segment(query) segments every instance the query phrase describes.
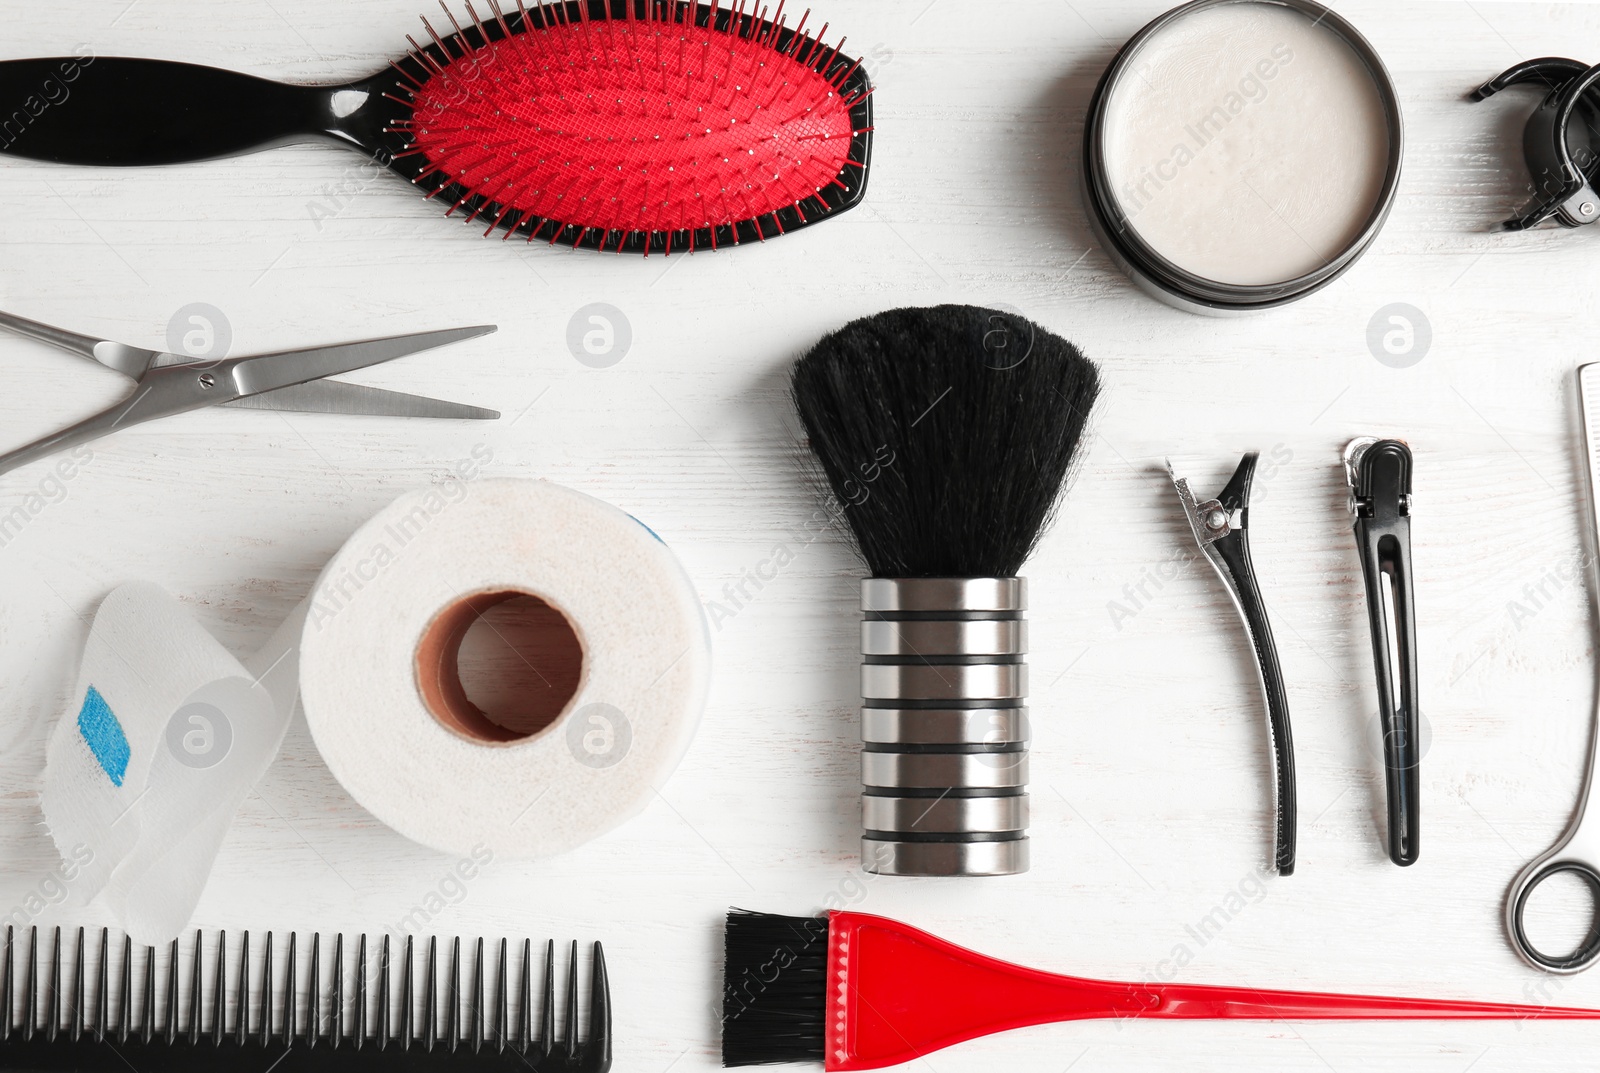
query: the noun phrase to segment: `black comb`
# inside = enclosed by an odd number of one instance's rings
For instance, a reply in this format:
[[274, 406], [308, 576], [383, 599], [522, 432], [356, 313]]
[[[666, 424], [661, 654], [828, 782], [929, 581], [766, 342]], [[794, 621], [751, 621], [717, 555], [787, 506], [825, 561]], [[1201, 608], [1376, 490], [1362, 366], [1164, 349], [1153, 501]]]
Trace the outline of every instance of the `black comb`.
[[[161, 1001], [157, 1001], [157, 951], [145, 946], [138, 1011], [135, 1007], [135, 948], [124, 937], [118, 974], [113, 979], [110, 932], [102, 928], [96, 965], [87, 967], [85, 931], [79, 927], [70, 982], [61, 962], [61, 928], [55, 928], [42, 974], [39, 929], [31, 927], [20, 1022], [16, 1017], [16, 948], [8, 925], [0, 987], [0, 1070], [67, 1073], [216, 1073], [223, 1070], [286, 1073], [381, 1073], [516, 1070], [526, 1073], [606, 1073], [612, 1065], [610, 996], [601, 943], [594, 943], [588, 1037], [580, 1043], [578, 1025], [578, 944], [570, 945], [563, 1026], [558, 1034], [555, 1013], [555, 943], [545, 944], [542, 991], [533, 992], [534, 954], [530, 940], [522, 941], [518, 1002], [510, 1003], [508, 942], [499, 943], [492, 1005], [485, 984], [485, 943], [476, 939], [464, 1026], [461, 939], [453, 940], [443, 1001], [448, 1028], [439, 1033], [438, 940], [428, 939], [425, 967], [414, 975], [414, 940], [404, 941], [398, 990], [391, 987], [391, 940], [385, 935], [379, 953], [375, 1023], [368, 1024], [367, 937], [359, 938], [350, 1027], [345, 1022], [343, 934], [334, 941], [331, 995], [324, 1015], [318, 935], [311, 938], [307, 1003], [297, 996], [296, 937], [291, 932], [284, 953], [283, 981], [275, 993], [271, 933], [267, 933], [257, 967], [251, 964], [248, 932], [240, 943], [234, 1000], [227, 1001], [226, 936], [218, 932], [208, 1020], [205, 1016], [202, 933], [195, 933], [186, 1002], [181, 994], [178, 941], [169, 946]], [[417, 975], [421, 975], [423, 1016], [416, 1020]], [[397, 996], [400, 1009], [397, 1025], [391, 1011]]]

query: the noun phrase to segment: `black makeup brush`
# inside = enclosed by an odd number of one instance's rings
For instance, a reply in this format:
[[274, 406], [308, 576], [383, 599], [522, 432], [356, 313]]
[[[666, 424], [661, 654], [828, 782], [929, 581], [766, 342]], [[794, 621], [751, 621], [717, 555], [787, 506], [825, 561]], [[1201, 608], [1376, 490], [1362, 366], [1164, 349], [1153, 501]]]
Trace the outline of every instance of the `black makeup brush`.
[[1099, 388], [1098, 371], [1072, 344], [1016, 314], [976, 306], [897, 309], [859, 320], [825, 337], [795, 367], [792, 392], [809, 440], [872, 576], [862, 582], [864, 863], [869, 871], [903, 875], [991, 875], [1027, 870], [1026, 580], [1016, 576], [1056, 509]]

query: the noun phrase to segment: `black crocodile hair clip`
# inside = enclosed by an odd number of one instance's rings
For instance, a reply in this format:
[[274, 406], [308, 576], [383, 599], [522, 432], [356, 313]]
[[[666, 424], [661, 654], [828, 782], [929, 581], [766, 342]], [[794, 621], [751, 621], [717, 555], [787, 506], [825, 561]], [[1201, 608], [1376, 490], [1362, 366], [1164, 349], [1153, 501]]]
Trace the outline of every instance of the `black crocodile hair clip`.
[[1240, 615], [1255, 656], [1271, 734], [1275, 768], [1276, 812], [1274, 862], [1279, 876], [1292, 875], [1295, 865], [1297, 822], [1297, 798], [1294, 760], [1287, 695], [1272, 633], [1250, 554], [1248, 527], [1250, 491], [1259, 453], [1245, 453], [1231, 479], [1215, 498], [1198, 502], [1185, 479], [1168, 470], [1184, 508], [1189, 527], [1202, 553], [1220, 577]]

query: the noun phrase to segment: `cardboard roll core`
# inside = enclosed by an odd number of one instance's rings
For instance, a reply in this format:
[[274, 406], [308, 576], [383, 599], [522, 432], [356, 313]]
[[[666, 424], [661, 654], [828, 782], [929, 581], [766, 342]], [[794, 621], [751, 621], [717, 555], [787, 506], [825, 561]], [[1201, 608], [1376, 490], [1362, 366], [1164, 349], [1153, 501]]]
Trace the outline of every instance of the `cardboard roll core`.
[[417, 685], [427, 709], [442, 726], [468, 741], [487, 744], [508, 744], [528, 740], [557, 723], [579, 691], [586, 671], [585, 646], [578, 630], [562, 610], [534, 593], [510, 589], [474, 594], [449, 605], [436, 614], [420, 640], [415, 657]]

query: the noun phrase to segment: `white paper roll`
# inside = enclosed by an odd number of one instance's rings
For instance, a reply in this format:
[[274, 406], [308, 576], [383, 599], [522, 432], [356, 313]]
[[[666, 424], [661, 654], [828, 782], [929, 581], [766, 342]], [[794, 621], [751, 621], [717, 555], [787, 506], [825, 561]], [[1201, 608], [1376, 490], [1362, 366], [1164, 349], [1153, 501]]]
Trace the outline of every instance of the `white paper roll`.
[[[424, 845], [455, 854], [487, 842], [498, 856], [535, 857], [564, 852], [614, 827], [643, 808], [683, 756], [703, 708], [710, 672], [710, 642], [697, 594], [676, 558], [653, 533], [626, 513], [585, 495], [547, 482], [484, 478], [450, 497], [435, 489], [406, 495], [364, 525], [327, 566], [311, 595], [299, 652], [301, 697], [316, 744], [336, 777], [359, 803], [392, 828]], [[461, 637], [485, 606], [523, 594], [540, 598], [565, 617], [582, 651], [576, 691], [550, 726], [524, 738], [495, 725], [467, 700], [455, 667]]]

